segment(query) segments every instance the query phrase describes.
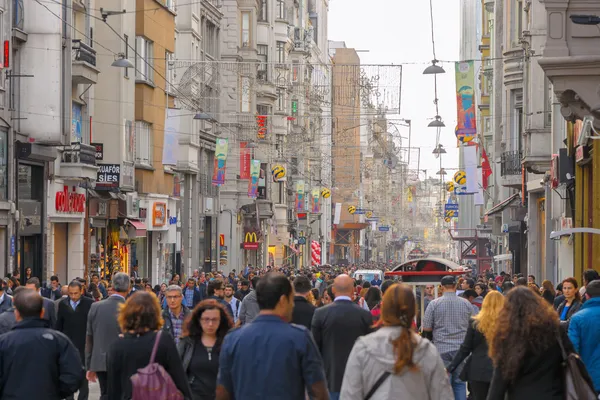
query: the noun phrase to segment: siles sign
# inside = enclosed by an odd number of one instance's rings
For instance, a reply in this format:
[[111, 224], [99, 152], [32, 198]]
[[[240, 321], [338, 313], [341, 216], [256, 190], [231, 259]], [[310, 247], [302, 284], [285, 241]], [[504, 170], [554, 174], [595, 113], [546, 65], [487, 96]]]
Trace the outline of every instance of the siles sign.
[[68, 213], [85, 213], [85, 206], [86, 198], [84, 194], [78, 193], [76, 192], [76, 188], [74, 185], [71, 193], [67, 185], [63, 186], [63, 191], [56, 193], [55, 202], [55, 208], [57, 212]]

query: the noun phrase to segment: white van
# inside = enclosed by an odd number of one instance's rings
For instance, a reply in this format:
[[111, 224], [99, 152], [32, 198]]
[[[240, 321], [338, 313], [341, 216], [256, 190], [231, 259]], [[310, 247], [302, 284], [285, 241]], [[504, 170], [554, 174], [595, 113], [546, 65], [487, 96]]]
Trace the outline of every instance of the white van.
[[352, 278], [357, 279], [358, 279], [359, 275], [363, 275], [363, 281], [366, 281], [370, 283], [371, 281], [375, 279], [375, 275], [379, 275], [379, 279], [383, 280], [384, 274], [381, 270], [369, 270], [363, 269], [361, 270], [356, 270], [356, 271], [352, 273]]

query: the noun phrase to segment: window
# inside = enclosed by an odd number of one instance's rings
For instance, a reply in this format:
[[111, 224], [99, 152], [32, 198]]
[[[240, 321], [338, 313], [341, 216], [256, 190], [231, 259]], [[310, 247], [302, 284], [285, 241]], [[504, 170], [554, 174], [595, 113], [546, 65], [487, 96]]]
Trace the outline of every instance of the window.
[[165, 85], [167, 89], [167, 93], [174, 93], [174, 88], [173, 84], [175, 79], [175, 58], [173, 53], [166, 51], [165, 50], [166, 68], [166, 83]]
[[276, 111], [279, 112], [284, 112], [285, 110], [285, 96], [284, 89], [278, 87], [276, 91], [277, 95], [277, 107]]
[[257, 51], [259, 62], [257, 70], [257, 78], [264, 81], [268, 80], [267, 66], [268, 66], [268, 45], [257, 45]]
[[513, 48], [519, 47], [519, 41], [522, 36], [523, 24], [523, 4], [522, 0], [513, 0], [510, 4], [511, 10], [510, 33], [510, 43]]
[[251, 27], [250, 16], [251, 16], [250, 12], [242, 12], [242, 19], [241, 30], [242, 28], [241, 37], [242, 47], [250, 47], [251, 41]]
[[285, 55], [285, 42], [279, 41], [277, 41], [276, 44], [277, 58], [277, 62], [280, 63], [285, 63], [286, 58]]
[[246, 113], [250, 112], [251, 107], [250, 88], [250, 79], [247, 77], [242, 77], [241, 84], [242, 87], [241, 92], [242, 93], [241, 100], [241, 112], [245, 112]]
[[219, 39], [218, 30], [215, 24], [210, 21], [206, 20], [205, 27], [205, 41], [204, 45], [206, 54], [210, 56], [211, 58], [216, 59], [218, 58], [218, 51]]
[[[129, 39], [128, 35], [124, 34], [125, 49], [124, 53], [125, 57], [125, 59], [128, 59], [129, 55]], [[124, 68], [124, 75], [125, 77], [129, 77], [129, 68]]]
[[149, 123], [142, 121], [136, 121], [136, 131], [135, 135], [136, 147], [136, 164], [148, 166], [152, 166], [153, 156], [153, 142], [151, 125]]
[[545, 126], [548, 127], [552, 125], [552, 117], [553, 97], [554, 93], [553, 92], [553, 87], [551, 81], [547, 78], [545, 78], [544, 83], [544, 101], [545, 99], [544, 116]]
[[264, 116], [270, 116], [271, 112], [270, 110], [270, 106], [266, 105], [257, 105], [256, 110], [257, 108], [257, 115]]
[[511, 110], [512, 108], [511, 117], [511, 124], [510, 151], [521, 151], [521, 137], [523, 129], [523, 94], [522, 89], [511, 90]]
[[280, 19], [285, 19], [286, 17], [286, 11], [285, 4], [285, 0], [277, 0], [277, 18]]
[[267, 22], [268, 20], [268, 0], [259, 0], [258, 19], [260, 21]]
[[153, 42], [152, 42], [145, 38], [137, 35], [136, 40], [136, 80], [139, 80], [147, 82], [153, 82]]

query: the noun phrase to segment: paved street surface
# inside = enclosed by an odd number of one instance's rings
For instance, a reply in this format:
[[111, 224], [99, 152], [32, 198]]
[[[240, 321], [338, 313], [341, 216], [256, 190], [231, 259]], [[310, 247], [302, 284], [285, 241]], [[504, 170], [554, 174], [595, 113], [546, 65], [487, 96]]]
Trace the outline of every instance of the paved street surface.
[[[90, 381], [89, 386], [89, 390], [90, 388], [89, 395], [89, 400], [98, 400], [100, 397], [100, 388], [98, 383], [91, 383]], [[75, 398], [77, 398], [76, 395]]]

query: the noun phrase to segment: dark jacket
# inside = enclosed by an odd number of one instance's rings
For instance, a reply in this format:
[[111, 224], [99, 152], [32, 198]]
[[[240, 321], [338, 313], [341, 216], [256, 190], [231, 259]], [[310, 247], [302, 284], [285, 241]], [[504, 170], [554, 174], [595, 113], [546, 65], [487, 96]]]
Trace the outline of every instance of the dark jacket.
[[42, 397], [46, 400], [58, 400], [66, 398], [78, 390], [84, 377], [79, 354], [69, 339], [62, 333], [48, 328], [48, 321], [37, 318], [29, 318], [17, 323], [12, 331], [0, 336], [0, 398], [4, 400], [12, 400], [37, 399]]
[[4, 298], [2, 302], [1, 304], [0, 302], [0, 314], [4, 313], [6, 311], [11, 308], [12, 308], [13, 303], [12, 301], [12, 297], [10, 296], [5, 292], [4, 293]]
[[304, 326], [310, 330], [311, 328], [312, 319], [316, 309], [316, 307], [309, 303], [307, 299], [303, 297], [299, 296], [294, 296], [294, 306], [292, 318], [292, 323]]
[[563, 295], [558, 295], [554, 300], [554, 307], [556, 310], [565, 299], [565, 296]]
[[468, 367], [466, 372], [468, 381], [487, 382], [491, 382], [494, 370], [492, 361], [488, 355], [488, 344], [483, 334], [476, 328], [477, 322], [471, 319], [465, 338], [459, 351], [446, 369], [451, 373], [464, 361], [467, 356], [471, 355]]
[[[162, 314], [164, 322], [163, 329], [165, 331], [169, 332], [169, 333], [172, 337], [176, 337], [173, 331], [173, 325], [169, 308], [167, 308], [163, 310]], [[182, 309], [184, 314], [184, 320], [189, 315], [191, 311], [185, 306], [182, 305]]]
[[[536, 399], [553, 400], [564, 400], [564, 371], [562, 355], [558, 340], [556, 343], [539, 355], [527, 354], [523, 355], [523, 363], [518, 373], [515, 381], [511, 383], [507, 383], [503, 378], [499, 368], [495, 369], [487, 399], [488, 400], [505, 400], [505, 394], [507, 395], [506, 400], [532, 400]], [[561, 337], [567, 352], [573, 351], [573, 347], [565, 332], [561, 328]], [[500, 368], [502, 363], [500, 360]]]
[[[140, 369], [148, 365], [157, 334], [156, 332], [149, 332], [142, 335], [135, 335], [127, 334], [122, 338], [117, 339], [111, 346], [107, 355], [107, 394], [109, 400], [130, 400], [132, 395], [132, 390], [130, 378]], [[158, 346], [155, 361], [161, 365], [171, 377], [176, 386], [183, 394], [185, 399], [192, 399], [191, 390], [172, 336], [163, 331]]]
[[[204, 300], [206, 297], [206, 289], [204, 286], [200, 287], [200, 286], [193, 289], [194, 291], [193, 302], [193, 306], [190, 307], [188, 304], [184, 304], [188, 307], [192, 309], [200, 302]], [[185, 303], [185, 299], [186, 295], [186, 291], [191, 290], [191, 289], [186, 286], [183, 290], [182, 292], [184, 300]]]
[[373, 321], [371, 313], [363, 309], [349, 300], [336, 300], [332, 304], [316, 309], [313, 318], [311, 329], [315, 341], [323, 359], [328, 386], [330, 392], [340, 392], [346, 364], [351, 351], [358, 337], [371, 333]]
[[553, 306], [554, 304], [555, 296], [550, 292], [546, 290], [546, 291], [543, 292], [542, 296], [549, 304]]
[[[189, 337], [185, 337], [178, 342], [177, 347], [179, 355], [182, 360], [183, 367], [191, 387], [193, 399], [203, 400], [214, 398], [216, 390], [220, 350], [216, 347], [214, 347], [210, 356], [200, 341]], [[199, 360], [202, 367], [195, 370], [189, 370], [194, 357], [197, 365]]]
[[80, 353], [82, 364], [85, 364], [85, 349], [87, 322], [89, 312], [94, 301], [86, 297], [82, 296], [76, 309], [74, 311], [70, 303], [70, 298], [64, 298], [58, 303], [57, 320], [56, 330], [64, 333], [73, 343]]
[[[50, 287], [46, 288], [41, 288], [41, 295], [45, 298], [49, 299], [53, 301], [60, 299], [62, 296], [61, 288], [54, 290]], [[52, 300], [52, 294], [54, 294], [54, 298]]]
[[[581, 301], [575, 300], [574, 300], [571, 305], [567, 312], [566, 316], [566, 320], [561, 320], [561, 327], [566, 330], [568, 330], [568, 328], [571, 317], [581, 309], [582, 305]], [[566, 305], [567, 300], [565, 300], [558, 306], [557, 310], [559, 317], [560, 317]]]
[[47, 298], [43, 298], [43, 301], [44, 315], [43, 319], [49, 321], [49, 327], [53, 329], [55, 329], [56, 325], [56, 321], [57, 317], [55, 303], [51, 300]]
[[234, 295], [234, 297], [241, 301], [245, 298], [244, 297], [248, 295], [251, 291], [251, 289], [246, 290], [248, 291], [238, 290], [236, 291]]
[[215, 300], [225, 307], [226, 310], [233, 320], [234, 318], [234, 316], [233, 311], [231, 306], [228, 302], [221, 298], [217, 296], [210, 296], [206, 298], [206, 300], [213, 299], [211, 300]]
[[7, 310], [4, 313], [0, 314], [0, 335], [8, 332], [11, 331], [16, 324], [16, 319], [14, 311], [14, 307], [12, 307]]

